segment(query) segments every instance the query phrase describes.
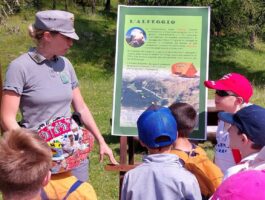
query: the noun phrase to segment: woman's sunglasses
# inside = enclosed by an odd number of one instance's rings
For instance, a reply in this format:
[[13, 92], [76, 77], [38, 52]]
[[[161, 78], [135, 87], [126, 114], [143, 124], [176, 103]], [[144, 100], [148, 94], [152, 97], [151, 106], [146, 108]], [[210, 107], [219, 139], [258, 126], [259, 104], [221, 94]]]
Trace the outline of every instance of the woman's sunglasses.
[[216, 94], [221, 97], [232, 96], [238, 96], [234, 94], [229, 94], [227, 91], [221, 90], [216, 90], [215, 94]]

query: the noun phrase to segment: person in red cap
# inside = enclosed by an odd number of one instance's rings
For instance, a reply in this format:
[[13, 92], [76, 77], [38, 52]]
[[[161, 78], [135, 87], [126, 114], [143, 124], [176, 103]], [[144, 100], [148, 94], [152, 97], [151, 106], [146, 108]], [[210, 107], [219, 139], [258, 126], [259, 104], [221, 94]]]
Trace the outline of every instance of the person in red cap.
[[[253, 89], [251, 84], [249, 80], [241, 74], [235, 73], [231, 73], [224, 75], [221, 79], [217, 80], [209, 80], [204, 82], [204, 84], [207, 88], [215, 90], [215, 101], [216, 109], [219, 110], [232, 113], [236, 113], [238, 111], [242, 108], [248, 105], [250, 99], [253, 93]], [[229, 148], [229, 140], [228, 129], [231, 125], [219, 119], [216, 136], [217, 142], [215, 150], [215, 157], [214, 162], [219, 166], [223, 173], [229, 168], [233, 166], [241, 160], [241, 158], [238, 150]]]

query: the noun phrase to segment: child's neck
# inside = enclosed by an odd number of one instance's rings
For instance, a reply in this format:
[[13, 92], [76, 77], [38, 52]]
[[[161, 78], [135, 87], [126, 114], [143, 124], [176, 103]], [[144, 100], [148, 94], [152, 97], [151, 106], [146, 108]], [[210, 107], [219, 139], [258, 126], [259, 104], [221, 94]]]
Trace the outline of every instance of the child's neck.
[[3, 200], [18, 200], [16, 199], [25, 200], [39, 200], [40, 198], [40, 192], [36, 193], [30, 194], [26, 196], [22, 195], [22, 197], [19, 193], [18, 195], [14, 194], [6, 195], [8, 194], [3, 194]]
[[170, 153], [172, 146], [173, 145], [168, 146], [159, 148], [153, 148], [155, 149], [148, 148], [149, 155], [150, 154], [166, 154]]
[[175, 143], [174, 142], [174, 147], [172, 148], [177, 149], [188, 152], [192, 150], [192, 145], [188, 138], [183, 137], [179, 137], [179, 139], [178, 137]]
[[242, 108], [246, 106], [248, 104], [243, 103], [241, 104], [239, 104], [232, 108], [228, 110], [225, 110], [225, 112], [235, 113], [241, 109]]
[[242, 158], [243, 159], [255, 153], [258, 153], [260, 150], [250, 148], [246, 148], [241, 150], [240, 151]]

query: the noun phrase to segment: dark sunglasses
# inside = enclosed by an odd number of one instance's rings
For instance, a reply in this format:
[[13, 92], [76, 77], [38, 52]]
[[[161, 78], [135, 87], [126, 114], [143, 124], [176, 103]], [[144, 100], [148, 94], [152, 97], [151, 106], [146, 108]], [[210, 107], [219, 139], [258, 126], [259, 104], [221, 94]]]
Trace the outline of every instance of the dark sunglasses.
[[232, 96], [238, 96], [234, 94], [229, 94], [227, 91], [221, 90], [216, 90], [215, 94], [216, 94], [221, 97]]

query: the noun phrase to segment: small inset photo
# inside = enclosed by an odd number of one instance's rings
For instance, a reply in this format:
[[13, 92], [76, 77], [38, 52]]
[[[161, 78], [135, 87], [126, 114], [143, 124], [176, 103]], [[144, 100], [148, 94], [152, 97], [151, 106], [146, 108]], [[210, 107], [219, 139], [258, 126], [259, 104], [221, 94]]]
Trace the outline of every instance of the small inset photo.
[[140, 47], [145, 43], [146, 39], [146, 35], [145, 31], [142, 28], [138, 27], [133, 27], [129, 29], [126, 34], [126, 41], [130, 46], [135, 47]]

